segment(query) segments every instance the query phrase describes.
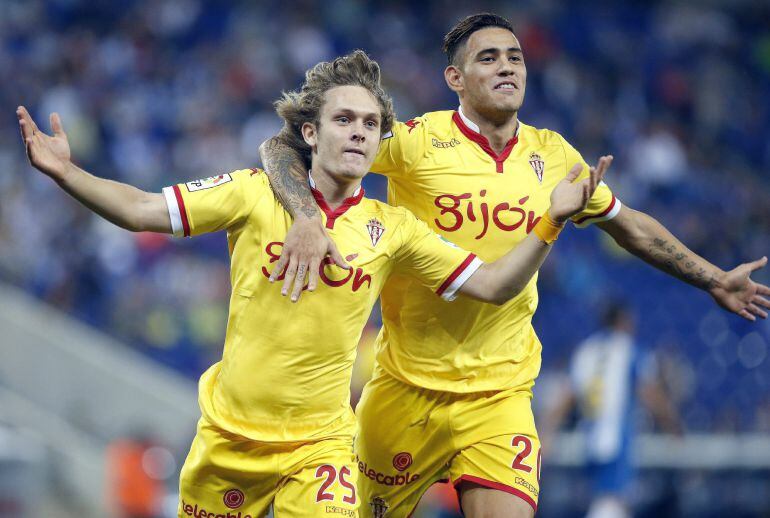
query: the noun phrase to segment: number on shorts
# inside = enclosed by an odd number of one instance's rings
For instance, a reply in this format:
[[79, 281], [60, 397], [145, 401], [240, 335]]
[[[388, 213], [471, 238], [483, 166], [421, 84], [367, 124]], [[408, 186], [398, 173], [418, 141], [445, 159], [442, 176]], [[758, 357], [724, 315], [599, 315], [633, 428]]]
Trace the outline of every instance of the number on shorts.
[[320, 478], [326, 475], [326, 479], [322, 484], [318, 491], [316, 498], [316, 502], [319, 502], [327, 500], [334, 500], [334, 495], [326, 490], [334, 483], [336, 476], [336, 469], [330, 465], [322, 465], [317, 468], [316, 473], [316, 478]]
[[532, 450], [532, 444], [530, 439], [525, 436], [518, 435], [513, 437], [512, 442], [512, 447], [517, 448], [519, 444], [523, 443], [524, 447], [516, 456], [512, 464], [512, 468], [523, 471], [526, 473], [530, 473], [532, 471], [532, 467], [523, 462], [530, 454]]
[[345, 488], [349, 490], [349, 494], [343, 497], [343, 502], [351, 504], [356, 504], [356, 493], [355, 486], [344, 478], [351, 474], [350, 470], [347, 466], [343, 466], [340, 471], [339, 480], [341, 485]]
[[[318, 491], [316, 497], [316, 502], [328, 500], [334, 500], [334, 494], [327, 491], [337, 478], [337, 471], [333, 465], [322, 465], [317, 468], [316, 473], [316, 478], [326, 477]], [[339, 484], [344, 488], [348, 490], [348, 494], [343, 497], [343, 502], [351, 504], [356, 504], [356, 493], [355, 486], [345, 478], [351, 475], [351, 471], [347, 466], [343, 466], [339, 473]]]

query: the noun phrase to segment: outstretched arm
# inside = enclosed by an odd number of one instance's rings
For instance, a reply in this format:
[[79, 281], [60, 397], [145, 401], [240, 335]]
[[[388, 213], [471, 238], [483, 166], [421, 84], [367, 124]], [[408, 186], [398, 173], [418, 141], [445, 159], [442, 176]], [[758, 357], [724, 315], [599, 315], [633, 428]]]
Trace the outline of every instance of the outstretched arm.
[[690, 250], [657, 221], [649, 215], [623, 206], [615, 218], [597, 224], [606, 232], [623, 248], [655, 267], [685, 282], [708, 292], [720, 306], [753, 322], [757, 317], [766, 318], [767, 314], [763, 308], [770, 308], [770, 301], [766, 298], [770, 293], [770, 288], [750, 280], [750, 273], [763, 267], [767, 262], [766, 256], [753, 262], [743, 264], [730, 271], [725, 272]]
[[269, 280], [273, 283], [286, 268], [286, 273], [282, 290], [282, 294], [286, 296], [290, 289], [292, 302], [298, 300], [307, 275], [309, 275], [308, 290], [312, 291], [317, 287], [319, 266], [326, 255], [330, 256], [336, 265], [346, 269], [350, 268], [338, 251], [334, 243], [325, 231], [319, 210], [308, 185], [308, 172], [299, 153], [285, 141], [280, 134], [261, 144], [259, 149], [264, 167], [272, 188], [282, 205], [294, 218], [294, 223], [287, 234], [279, 261], [275, 265]]
[[96, 177], [70, 162], [70, 148], [59, 115], [55, 113], [51, 114], [50, 121], [53, 136], [49, 136], [40, 130], [26, 109], [20, 106], [16, 111], [23, 141], [31, 165], [50, 177], [65, 191], [84, 205], [109, 221], [123, 228], [133, 231], [150, 231], [164, 233], [172, 233], [170, 218], [164, 197], [159, 193], [148, 193], [129, 185]]
[[[551, 243], [543, 239], [537, 227], [545, 222], [540, 221], [533, 232], [517, 246], [497, 261], [482, 265], [459, 289], [460, 293], [487, 302], [502, 304], [515, 296], [523, 290], [540, 267], [552, 248]], [[554, 189], [551, 195], [551, 205], [544, 217], [548, 216], [556, 226], [562, 227], [570, 217], [584, 210], [612, 161], [612, 156], [603, 156], [596, 167], [591, 167], [589, 176], [581, 181], [575, 182], [583, 167], [577, 163], [564, 179]]]

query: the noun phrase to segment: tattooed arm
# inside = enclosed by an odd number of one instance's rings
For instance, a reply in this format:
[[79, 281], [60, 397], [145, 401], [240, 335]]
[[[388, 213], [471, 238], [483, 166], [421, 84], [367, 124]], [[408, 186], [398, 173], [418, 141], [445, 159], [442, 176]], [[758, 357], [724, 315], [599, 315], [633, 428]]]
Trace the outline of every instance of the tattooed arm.
[[756, 320], [756, 315], [766, 319], [767, 314], [762, 308], [770, 308], [770, 302], [766, 298], [770, 293], [770, 288], [750, 280], [750, 273], [762, 267], [768, 262], [766, 256], [753, 262], [740, 265], [732, 270], [725, 272], [690, 250], [657, 221], [648, 215], [624, 206], [614, 219], [597, 224], [606, 232], [623, 248], [655, 267], [685, 282], [708, 292], [720, 306], [749, 320]]
[[308, 292], [316, 289], [321, 263], [328, 254], [335, 264], [346, 269], [350, 268], [338, 251], [335, 244], [326, 233], [319, 210], [308, 185], [308, 172], [299, 153], [279, 134], [263, 143], [259, 149], [261, 158], [272, 188], [282, 205], [294, 218], [294, 222], [285, 239], [280, 258], [270, 275], [270, 282], [277, 280], [285, 273], [282, 294], [287, 295], [291, 290], [291, 301], [296, 302], [301, 295], [306, 276], [308, 277]]
[[285, 209], [296, 219], [298, 217], [317, 218], [320, 223], [320, 213], [309, 188], [307, 180], [308, 172], [299, 153], [286, 142], [280, 134], [262, 143], [259, 150], [264, 167], [274, 192]]

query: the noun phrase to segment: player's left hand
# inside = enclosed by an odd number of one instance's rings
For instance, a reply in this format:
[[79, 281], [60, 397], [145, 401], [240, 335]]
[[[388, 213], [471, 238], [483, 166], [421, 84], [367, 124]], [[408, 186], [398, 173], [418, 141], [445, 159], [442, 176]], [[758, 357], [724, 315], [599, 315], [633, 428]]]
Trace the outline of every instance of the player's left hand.
[[557, 184], [550, 196], [551, 205], [548, 211], [550, 216], [556, 223], [564, 224], [566, 220], [584, 210], [587, 206], [596, 189], [603, 179], [604, 175], [614, 159], [611, 155], [601, 157], [596, 167], [589, 167], [589, 176], [580, 181], [577, 180], [582, 170], [582, 165], [578, 163], [572, 167], [565, 178]]
[[745, 263], [725, 273], [716, 279], [715, 286], [709, 289], [709, 293], [721, 307], [751, 321], [755, 321], [757, 317], [767, 318], [768, 314], [764, 309], [770, 309], [770, 301], [768, 297], [770, 293], [770, 287], [752, 281], [749, 274], [767, 265], [767, 256], [749, 263]]

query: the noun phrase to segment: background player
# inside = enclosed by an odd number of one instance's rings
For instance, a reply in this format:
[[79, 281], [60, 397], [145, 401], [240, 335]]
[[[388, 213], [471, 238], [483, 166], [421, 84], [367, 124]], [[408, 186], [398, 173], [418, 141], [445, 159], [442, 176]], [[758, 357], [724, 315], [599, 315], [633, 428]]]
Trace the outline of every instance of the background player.
[[[537, 304], [535, 278], [520, 296], [501, 308], [487, 308], [468, 301], [450, 308], [430, 302], [425, 291], [407, 280], [394, 278], [383, 291], [383, 321], [374, 380], [366, 388], [359, 409], [362, 430], [358, 441], [359, 456], [373, 475], [362, 479], [365, 498], [383, 500], [395, 515], [408, 514], [430, 483], [449, 476], [459, 489], [464, 510], [467, 516], [527, 516], [537, 507], [539, 448], [530, 408], [531, 388], [540, 366], [540, 344], [530, 323]], [[529, 227], [509, 213], [539, 213], [554, 182], [560, 181], [575, 162], [584, 163], [581, 156], [558, 134], [524, 125], [517, 119], [527, 83], [523, 52], [510, 23], [499, 16], [485, 14], [465, 18], [446, 35], [444, 48], [449, 62], [444, 74], [448, 86], [459, 95], [460, 107], [456, 112], [433, 112], [394, 127], [392, 138], [385, 139], [372, 169], [389, 177], [389, 202], [407, 207], [437, 231], [487, 259], [504, 253], [511, 239], [525, 239]], [[749, 320], [767, 316], [769, 288], [750, 281], [749, 273], [765, 265], [766, 257], [725, 272], [693, 253], [652, 217], [622, 205], [605, 185], [598, 188], [587, 209], [574, 220], [579, 224], [596, 223], [622, 247], [661, 270], [708, 292], [719, 305]], [[321, 222], [302, 179], [305, 173], [300, 160], [290, 161], [291, 151], [278, 138], [263, 146], [263, 159], [274, 186], [297, 219], [273, 277], [288, 263], [287, 284], [293, 281], [295, 294], [304, 282], [304, 276], [293, 274], [335, 248], [323, 235]], [[379, 484], [376, 474], [391, 471], [399, 454], [408, 452], [412, 471], [420, 473], [420, 481], [401, 487]], [[437, 409], [430, 425], [438, 433], [426, 436], [424, 429], [405, 430], [405, 425], [426, 412], [426, 406]], [[512, 416], [490, 428], [489, 416]], [[460, 423], [448, 418], [460, 410], [469, 412]], [[468, 433], [458, 440], [458, 427]], [[383, 415], [393, 419], [383, 425]], [[476, 406], [466, 404], [474, 396]]]
[[379, 66], [360, 51], [310, 69], [301, 91], [284, 95], [276, 106], [314, 167], [311, 182], [315, 199], [325, 216], [325, 226], [341, 246], [353, 268], [340, 275], [320, 264], [314, 280], [321, 280], [319, 295], [295, 307], [279, 296], [278, 287], [268, 285], [268, 266], [278, 258], [282, 238], [290, 225], [290, 217], [274, 197], [264, 174], [253, 168], [165, 188], [162, 194], [148, 193], [124, 184], [97, 178], [71, 163], [69, 143], [57, 113], [50, 116], [54, 137], [41, 132], [23, 106], [16, 111], [30, 162], [83, 204], [118, 226], [134, 231], [150, 231], [189, 236], [227, 229], [232, 268], [232, 293], [224, 355], [201, 377], [199, 398], [203, 415], [181, 476], [179, 516], [225, 514], [234, 509], [246, 516], [263, 516], [272, 502], [278, 516], [324, 516], [329, 513], [354, 514], [359, 505], [355, 484], [358, 471], [352, 456], [353, 417], [350, 408], [350, 377], [358, 338], [386, 278], [395, 271], [414, 275], [444, 299], [451, 300], [459, 293], [500, 304], [522, 290], [547, 255], [562, 225], [556, 225], [585, 207], [612, 159], [605, 156], [587, 180], [577, 181], [577, 168], [554, 189], [548, 214], [543, 214], [532, 236], [500, 260], [488, 264], [437, 236], [407, 211], [364, 198], [360, 183], [375, 156], [383, 133], [393, 124], [392, 105], [379, 84]]
[[586, 518], [626, 518], [631, 516], [632, 495], [631, 490], [635, 472], [632, 455], [635, 445], [637, 400], [642, 403], [664, 432], [681, 435], [681, 424], [678, 413], [662, 386], [654, 355], [641, 349], [637, 341], [635, 316], [623, 303], [613, 303], [605, 310], [601, 329], [576, 346], [570, 365], [568, 386], [552, 404], [552, 408], [543, 424], [544, 443], [546, 448], [552, 445], [554, 432], [562, 426], [573, 409], [577, 409], [578, 426], [585, 434], [584, 450], [588, 461], [586, 476], [591, 482], [592, 500]]

